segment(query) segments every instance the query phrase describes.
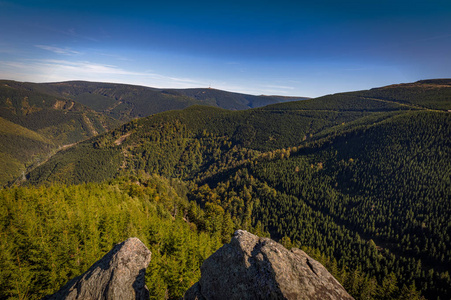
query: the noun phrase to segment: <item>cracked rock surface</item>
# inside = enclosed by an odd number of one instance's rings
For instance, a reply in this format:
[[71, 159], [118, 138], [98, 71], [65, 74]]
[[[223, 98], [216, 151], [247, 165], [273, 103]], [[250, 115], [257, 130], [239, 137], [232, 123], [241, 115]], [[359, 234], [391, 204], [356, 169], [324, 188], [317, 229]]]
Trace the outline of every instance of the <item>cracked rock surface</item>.
[[243, 230], [237, 230], [232, 238], [230, 243], [225, 245], [204, 261], [201, 270], [201, 279], [185, 293], [184, 299], [189, 300], [195, 299], [199, 300], [210, 299], [315, 299], [321, 300], [330, 299], [353, 299], [330, 273], [319, 263], [307, 255], [304, 251], [297, 249], [288, 250], [278, 243], [268, 238], [261, 238]]
[[151, 259], [151, 253], [143, 243], [137, 238], [130, 238], [125, 241], [117, 245], [101, 259], [92, 265], [87, 272], [71, 280], [57, 292], [51, 296], [47, 296], [42, 300], [48, 300], [65, 299], [70, 300], [81, 299], [88, 300], [95, 299], [140, 300], [149, 298], [149, 293], [145, 283], [145, 270]]

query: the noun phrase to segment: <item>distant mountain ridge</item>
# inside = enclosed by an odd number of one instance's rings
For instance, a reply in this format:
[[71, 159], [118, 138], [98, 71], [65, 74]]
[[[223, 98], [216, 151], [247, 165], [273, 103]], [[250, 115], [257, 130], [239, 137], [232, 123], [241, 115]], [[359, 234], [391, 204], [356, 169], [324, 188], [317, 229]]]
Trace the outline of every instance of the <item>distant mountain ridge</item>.
[[[40, 83], [20, 82], [9, 80], [0, 80], [0, 124], [4, 126], [4, 130], [0, 131], [0, 168], [4, 171], [0, 176], [0, 186], [18, 176], [33, 164], [42, 162], [59, 147], [70, 145], [105, 132], [133, 119], [150, 115], [165, 111], [184, 108], [194, 105], [204, 105], [215, 106], [235, 110], [241, 110], [284, 101], [304, 98], [285, 98], [281, 96], [256, 96], [229, 92], [212, 89], [157, 89], [149, 87], [122, 84], [76, 81], [53, 83]], [[30, 134], [27, 130], [35, 133]]]
[[[451, 109], [451, 79], [430, 79], [411, 83], [391, 85], [367, 90], [329, 95], [313, 99], [302, 97], [267, 96], [263, 95], [257, 96], [223, 91], [209, 88], [179, 89], [161, 89], [123, 84], [75, 81], [52, 83], [32, 83], [4, 80], [0, 80], [0, 117], [8, 122], [9, 133], [1, 132], [0, 164], [4, 171], [0, 177], [0, 183], [4, 184], [9, 180], [20, 175], [26, 168], [44, 160], [60, 146], [70, 145], [105, 132], [133, 119], [171, 110], [183, 109], [195, 105], [205, 105], [233, 110], [257, 109], [251, 113], [239, 114], [232, 114], [233, 119], [244, 117], [249, 120], [234, 129], [236, 138], [243, 141], [245, 146], [253, 145], [255, 149], [263, 150], [274, 149], [275, 145], [291, 146], [333, 124], [347, 123], [370, 112], [380, 112], [410, 110], [418, 110], [447, 111]], [[39, 141], [20, 136], [25, 128], [43, 137]], [[297, 128], [294, 134], [284, 135], [285, 128]], [[277, 111], [291, 112], [285, 115], [274, 113]], [[278, 119], [276, 123], [267, 121], [272, 118]], [[12, 123], [18, 126], [15, 130], [11, 130]], [[322, 125], [322, 118], [329, 120]], [[15, 151], [18, 147], [27, 151]]]
[[304, 97], [289, 97], [273, 95], [261, 95], [257, 96], [240, 93], [229, 92], [211, 88], [194, 88], [192, 89], [172, 89], [162, 90], [163, 93], [168, 92], [176, 93], [194, 98], [195, 99], [204, 102], [210, 102], [218, 107], [233, 110], [240, 110], [260, 107], [281, 102], [305, 100], [310, 98]]
[[[183, 109], [168, 111], [136, 119], [56, 153], [44, 163], [25, 175], [23, 185], [93, 183], [151, 174], [184, 183], [190, 188], [183, 193], [191, 203], [198, 205], [210, 216], [217, 213], [228, 217], [196, 224], [200, 230], [215, 229], [220, 234], [231, 228], [253, 228], [258, 235], [264, 234], [289, 245], [301, 246], [318, 255], [333, 274], [349, 274], [339, 279], [351, 295], [367, 299], [420, 299], [418, 291], [428, 299], [449, 299], [451, 295], [451, 238], [450, 176], [451, 148], [451, 86], [446, 79], [395, 85], [367, 90], [329, 95], [313, 99], [273, 104], [248, 110], [234, 111], [211, 106], [196, 105]], [[188, 220], [195, 220], [197, 214], [186, 206], [176, 208], [171, 206], [170, 210]], [[16, 129], [18, 135], [36, 140], [41, 138], [24, 129]], [[140, 190], [130, 189], [130, 195], [139, 199]]]
[[166, 89], [126, 84], [82, 81], [72, 81], [49, 83], [40, 83], [20, 82], [8, 80], [0, 80], [5, 84], [15, 88], [72, 100], [111, 117], [124, 122], [140, 117], [145, 117], [160, 112], [177, 109], [182, 109], [192, 105], [208, 105], [233, 110], [243, 110], [283, 102], [310, 99], [306, 97], [283, 96], [273, 95], [253, 95], [231, 92], [210, 88]]
[[[451, 80], [431, 80], [408, 84], [396, 85], [368, 90], [329, 95], [313, 99], [275, 104], [249, 110], [235, 112], [213, 107], [195, 106], [182, 110], [169, 111], [133, 121], [104, 135], [95, 138], [52, 158], [47, 165], [29, 174], [30, 181], [34, 183], [63, 179], [69, 183], [77, 183], [87, 181], [99, 181], [113, 177], [124, 169], [143, 169], [147, 172], [161, 172], [166, 176], [190, 176], [209, 166], [212, 162], [204, 157], [198, 161], [199, 165], [190, 171], [184, 167], [181, 173], [173, 169], [189, 163], [192, 155], [192, 141], [185, 145], [168, 144], [162, 145], [161, 141], [170, 139], [209, 140], [208, 135], [224, 137], [232, 144], [255, 151], [268, 151], [301, 145], [333, 136], [341, 132], [353, 132], [357, 129], [366, 126], [371, 126], [399, 115], [406, 115], [410, 112], [437, 112], [440, 116], [451, 108], [451, 87], [443, 84]], [[185, 92], [202, 99], [211, 99], [203, 89], [190, 89]], [[167, 166], [162, 170], [158, 167], [168, 151], [175, 155], [174, 161], [163, 163]], [[103, 166], [102, 173], [92, 169], [93, 173], [85, 171], [78, 172], [87, 166], [91, 166]], [[67, 83], [56, 84], [67, 90]], [[171, 129], [164, 127], [160, 128], [161, 124], [170, 124]], [[178, 136], [182, 131], [185, 136]], [[149, 140], [149, 136], [156, 136]]]
[[0, 186], [17, 176], [35, 163], [43, 162], [60, 147], [76, 143], [119, 126], [120, 122], [73, 100], [62, 97], [37, 84], [23, 83], [12, 81], [0, 81], [0, 139], [0, 168], [2, 172], [0, 176]]
[[66, 82], [50, 83], [41, 84], [47, 89], [53, 93], [72, 99], [89, 107], [121, 121], [129, 121], [135, 118], [148, 116], [160, 112], [177, 109], [182, 109], [192, 105], [208, 105], [233, 110], [241, 110], [259, 107], [271, 104], [289, 101], [308, 99], [304, 97], [262, 96], [257, 96], [231, 92], [209, 88], [171, 89], [162, 89], [142, 86], [121, 84], [76, 81], [70, 81]]

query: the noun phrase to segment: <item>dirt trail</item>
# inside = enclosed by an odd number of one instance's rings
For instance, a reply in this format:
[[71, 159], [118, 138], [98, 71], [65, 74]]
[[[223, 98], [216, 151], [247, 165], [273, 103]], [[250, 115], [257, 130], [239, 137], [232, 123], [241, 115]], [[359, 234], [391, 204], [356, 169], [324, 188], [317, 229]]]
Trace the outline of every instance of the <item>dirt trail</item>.
[[115, 139], [114, 144], [119, 145], [121, 145], [126, 138], [131, 135], [132, 132], [130, 132], [128, 133], [124, 135], [123, 135], [116, 140]]
[[88, 118], [86, 114], [83, 114], [83, 119], [85, 123], [90, 131], [91, 135], [94, 136], [98, 135], [98, 133], [92, 124], [89, 118]]

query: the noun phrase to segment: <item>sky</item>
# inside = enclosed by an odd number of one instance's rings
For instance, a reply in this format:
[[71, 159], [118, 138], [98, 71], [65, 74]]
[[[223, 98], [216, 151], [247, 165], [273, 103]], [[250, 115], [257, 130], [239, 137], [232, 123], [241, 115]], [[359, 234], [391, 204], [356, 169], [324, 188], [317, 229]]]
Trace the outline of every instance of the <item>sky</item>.
[[428, 79], [451, 77], [451, 0], [400, 1], [394, 0], [367, 0], [264, 1], [170, 1], [106, 1], [62, 0], [0, 1], [0, 79], [36, 82], [50, 82], [76, 80], [125, 83], [164, 88], [209, 87], [258, 95], [285, 95], [315, 97], [333, 93], [366, 89], [392, 84]]

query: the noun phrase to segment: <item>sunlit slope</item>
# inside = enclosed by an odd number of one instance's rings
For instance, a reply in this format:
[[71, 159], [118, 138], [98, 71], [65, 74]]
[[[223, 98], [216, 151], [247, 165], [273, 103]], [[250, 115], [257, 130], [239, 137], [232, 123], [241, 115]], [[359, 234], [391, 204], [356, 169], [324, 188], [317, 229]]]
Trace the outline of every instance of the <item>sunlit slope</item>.
[[0, 185], [4, 185], [18, 176], [33, 164], [37, 164], [48, 158], [58, 147], [75, 143], [106, 131], [119, 125], [119, 122], [94, 111], [74, 101], [41, 92], [35, 85], [10, 81], [0, 81], [0, 163], [2, 167], [2, 172], [0, 178]]
[[400, 103], [414, 105], [430, 109], [443, 110], [451, 110], [451, 79], [433, 79], [429, 80], [423, 80], [413, 83], [394, 85], [369, 90], [358, 94], [364, 97], [369, 97], [389, 101], [399, 102]]
[[96, 112], [77, 102], [49, 94], [39, 92], [35, 84], [31, 84], [8, 81], [0, 81], [0, 116], [14, 123], [34, 131], [61, 145], [73, 143], [106, 131], [118, 125], [117, 121]]
[[[245, 155], [240, 159], [247, 159], [256, 153], [303, 145], [333, 135], [339, 135], [412, 111], [425, 110], [417, 105], [408, 105], [394, 101], [384, 101], [357, 96], [356, 92], [352, 92], [293, 102], [283, 103], [245, 111], [230, 111], [211, 107], [195, 106], [182, 110], [172, 111], [133, 121], [116, 130], [88, 141], [70, 150], [60, 153], [50, 160], [48, 164], [30, 174], [30, 181], [36, 183], [62, 177], [67, 181], [79, 182], [111, 178], [126, 170], [144, 169], [149, 172], [158, 172], [170, 176], [197, 177], [199, 172], [216, 163], [211, 155], [215, 151], [222, 154], [237, 150], [254, 153], [249, 157]], [[90, 167], [85, 166], [103, 165], [108, 162], [107, 166], [103, 167], [101, 172], [87, 171]], [[182, 170], [176, 169], [188, 166]]]
[[[58, 290], [71, 279], [83, 273], [95, 262], [108, 252], [112, 246], [130, 237], [137, 237], [152, 251], [152, 260], [147, 269], [146, 284], [149, 289], [151, 299], [179, 299], [190, 286], [199, 279], [201, 263], [228, 239], [233, 231], [223, 214], [213, 213], [205, 214], [197, 205], [188, 203], [184, 196], [176, 192], [184, 186], [157, 176], [145, 176], [117, 179], [113, 181], [68, 186], [60, 184], [44, 187], [16, 187], [0, 190], [0, 253], [0, 299], [40, 299]], [[205, 224], [214, 224], [209, 231], [205, 230]], [[190, 222], [185, 219], [185, 212], [189, 212]]]
[[[188, 182], [191, 188], [188, 198], [206, 207], [217, 204], [230, 216], [237, 228], [253, 228], [261, 232], [269, 232], [272, 237], [313, 249], [330, 258], [331, 272], [353, 270], [350, 277], [343, 282], [354, 296], [367, 293], [368, 298], [379, 299], [377, 295], [397, 299], [405, 285], [410, 290], [418, 289], [430, 299], [448, 299], [451, 294], [451, 279], [448, 271], [451, 267], [450, 221], [451, 135], [451, 115], [447, 110], [427, 107], [434, 101], [381, 99], [370, 95], [371, 90], [326, 96], [320, 98], [280, 104], [244, 111], [232, 111], [206, 106], [193, 106], [187, 109], [168, 112], [132, 121], [119, 128], [60, 152], [43, 165], [27, 175], [29, 184], [52, 182], [75, 183], [108, 179], [122, 174], [155, 173], [171, 178], [176, 177]], [[434, 102], [446, 105], [445, 99]]]
[[0, 169], [2, 170], [0, 173], [0, 184], [4, 184], [20, 175], [26, 171], [27, 164], [32, 160], [40, 157], [42, 158], [55, 146], [52, 142], [38, 133], [4, 119], [0, 117]]

